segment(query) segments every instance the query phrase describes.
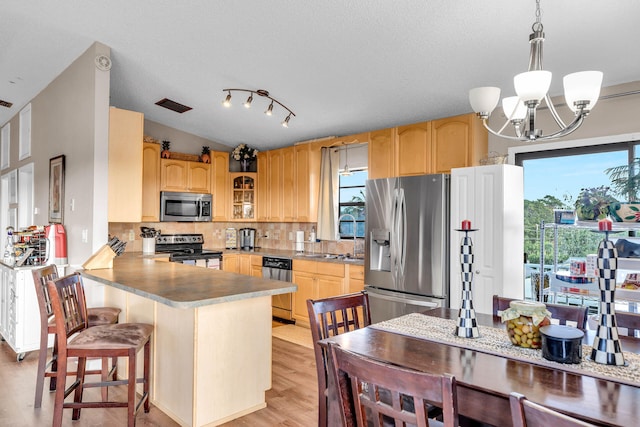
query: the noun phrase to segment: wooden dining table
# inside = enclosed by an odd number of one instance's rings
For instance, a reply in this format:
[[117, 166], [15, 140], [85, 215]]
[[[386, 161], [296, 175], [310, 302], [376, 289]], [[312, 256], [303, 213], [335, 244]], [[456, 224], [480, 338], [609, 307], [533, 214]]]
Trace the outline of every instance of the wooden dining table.
[[[613, 379], [603, 379], [497, 355], [382, 330], [370, 326], [320, 341], [323, 346], [329, 341], [338, 343], [342, 348], [376, 360], [420, 371], [438, 374], [448, 373], [454, 375], [457, 381], [458, 407], [460, 415], [494, 426], [512, 426], [509, 403], [509, 394], [514, 391], [524, 394], [528, 399], [569, 415], [597, 425], [610, 426], [640, 426], [640, 383], [636, 386], [619, 382]], [[337, 393], [330, 377], [328, 394], [329, 400], [329, 425], [341, 425]], [[504, 329], [499, 317], [477, 313], [478, 325]], [[457, 319], [458, 310], [437, 308], [421, 314], [448, 319]], [[623, 352], [640, 353], [640, 339], [620, 337]], [[586, 330], [583, 344], [592, 345], [595, 331]]]

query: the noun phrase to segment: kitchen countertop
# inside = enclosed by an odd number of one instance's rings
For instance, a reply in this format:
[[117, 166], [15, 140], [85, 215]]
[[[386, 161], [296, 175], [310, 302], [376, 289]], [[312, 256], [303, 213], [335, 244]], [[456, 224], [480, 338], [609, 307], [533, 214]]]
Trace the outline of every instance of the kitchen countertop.
[[330, 258], [324, 257], [325, 254], [306, 252], [302, 253], [290, 250], [263, 248], [257, 248], [253, 250], [228, 249], [212, 248], [206, 248], [207, 250], [216, 251], [220, 251], [224, 254], [253, 254], [261, 256], [268, 256], [288, 258], [292, 259], [324, 262], [345, 264], [358, 265], [364, 265], [364, 259], [359, 257], [357, 258]]
[[296, 284], [243, 275], [171, 262], [166, 262], [166, 256], [150, 255], [142, 255], [142, 253], [127, 253], [115, 258], [112, 269], [79, 270], [82, 276], [113, 287], [177, 308], [192, 308], [252, 298], [295, 292], [297, 288]]

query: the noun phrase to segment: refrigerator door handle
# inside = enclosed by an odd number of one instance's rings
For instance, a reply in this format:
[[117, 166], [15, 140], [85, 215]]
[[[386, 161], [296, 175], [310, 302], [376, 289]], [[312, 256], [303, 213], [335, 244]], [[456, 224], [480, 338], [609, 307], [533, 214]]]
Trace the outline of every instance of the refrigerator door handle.
[[398, 275], [397, 268], [397, 256], [398, 252], [397, 237], [398, 232], [397, 227], [398, 215], [398, 190], [394, 188], [393, 195], [391, 218], [391, 223], [390, 230], [391, 228], [390, 245], [390, 259], [392, 275], [395, 283], [397, 284]]
[[398, 208], [400, 212], [398, 216], [399, 220], [398, 229], [399, 232], [397, 236], [398, 240], [399, 254], [400, 261], [399, 262], [400, 266], [401, 274], [404, 275], [406, 260], [407, 231], [406, 210], [406, 201], [405, 196], [404, 189], [400, 189], [400, 195], [399, 193], [400, 202]]
[[386, 294], [379, 293], [369, 290], [368, 292], [370, 297], [390, 301], [404, 303], [431, 308], [436, 308], [440, 306], [437, 303], [420, 299], [415, 299], [403, 297], [398, 297]]

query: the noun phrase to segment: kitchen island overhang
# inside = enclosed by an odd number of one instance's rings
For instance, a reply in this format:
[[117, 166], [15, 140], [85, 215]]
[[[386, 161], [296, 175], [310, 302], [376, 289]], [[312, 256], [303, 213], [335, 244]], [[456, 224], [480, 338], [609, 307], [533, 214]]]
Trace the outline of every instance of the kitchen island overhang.
[[151, 402], [181, 425], [190, 426], [208, 426], [218, 425], [265, 407], [265, 391], [271, 388], [271, 295], [297, 291], [295, 284], [167, 262], [137, 254], [126, 254], [115, 259], [112, 269], [82, 270], [81, 274], [88, 279], [104, 284], [105, 303], [122, 309], [120, 322], [145, 322], [154, 324], [152, 348]]

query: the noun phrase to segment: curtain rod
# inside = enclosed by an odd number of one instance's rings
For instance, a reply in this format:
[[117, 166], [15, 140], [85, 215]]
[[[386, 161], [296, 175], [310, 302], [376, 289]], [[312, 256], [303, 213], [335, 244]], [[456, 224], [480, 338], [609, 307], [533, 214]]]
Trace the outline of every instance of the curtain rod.
[[336, 150], [336, 151], [340, 151], [349, 148], [349, 149], [354, 148], [368, 144], [368, 142], [363, 142], [365, 143], [360, 143], [344, 144], [336, 146], [324, 146], [320, 148], [332, 148]]

